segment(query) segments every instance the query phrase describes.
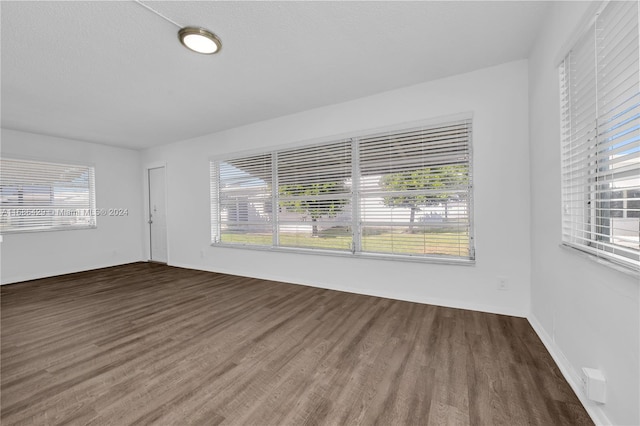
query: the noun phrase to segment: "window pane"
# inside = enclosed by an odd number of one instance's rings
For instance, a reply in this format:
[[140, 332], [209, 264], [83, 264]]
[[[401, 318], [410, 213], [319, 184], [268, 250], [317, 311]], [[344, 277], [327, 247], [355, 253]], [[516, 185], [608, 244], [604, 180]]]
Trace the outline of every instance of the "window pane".
[[352, 151], [351, 140], [283, 151], [277, 154], [277, 169], [279, 208], [278, 214], [279, 232], [279, 245], [283, 247], [318, 248], [336, 250], [351, 250], [352, 244], [351, 223], [352, 225], [351, 198]]
[[271, 154], [266, 154], [223, 161], [219, 163], [218, 205], [219, 215], [219, 241], [225, 243], [272, 246], [273, 240], [272, 175]]
[[470, 247], [470, 173], [469, 148], [471, 127], [469, 121], [361, 139], [360, 216], [363, 228], [361, 243], [364, 252], [416, 255], [437, 255], [472, 258]]
[[2, 158], [0, 162], [0, 230], [4, 233], [87, 228], [96, 227], [94, 167]]

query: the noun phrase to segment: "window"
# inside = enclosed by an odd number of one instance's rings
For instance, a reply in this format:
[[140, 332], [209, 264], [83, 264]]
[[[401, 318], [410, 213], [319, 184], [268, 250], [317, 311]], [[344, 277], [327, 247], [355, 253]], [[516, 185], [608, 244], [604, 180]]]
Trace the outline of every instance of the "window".
[[295, 250], [322, 250], [336, 253], [457, 260], [473, 260], [471, 177], [471, 121], [466, 119], [450, 123], [413, 128], [246, 156], [211, 160], [211, 197], [212, 243], [217, 244]]
[[3, 158], [0, 161], [0, 232], [4, 233], [91, 228], [96, 226], [94, 167]]
[[384, 134], [360, 139], [360, 195], [361, 243], [363, 251], [396, 254], [438, 255], [467, 258], [472, 257], [470, 241], [470, 165], [469, 156], [470, 123], [463, 122], [431, 128], [410, 130], [389, 134]]
[[254, 245], [271, 245], [273, 236], [272, 201], [272, 175], [271, 154], [253, 156], [237, 158], [211, 164], [212, 200], [217, 200], [212, 206], [212, 241], [216, 242], [249, 244]]
[[276, 163], [278, 191], [278, 247], [317, 248], [348, 251], [353, 249], [352, 226], [352, 150], [351, 141], [343, 141], [315, 146], [282, 151], [277, 153]]
[[639, 68], [638, 2], [609, 2], [600, 12], [586, 33], [566, 56], [560, 66], [562, 127], [562, 167], [563, 243], [567, 245], [636, 270], [640, 270], [640, 92]]

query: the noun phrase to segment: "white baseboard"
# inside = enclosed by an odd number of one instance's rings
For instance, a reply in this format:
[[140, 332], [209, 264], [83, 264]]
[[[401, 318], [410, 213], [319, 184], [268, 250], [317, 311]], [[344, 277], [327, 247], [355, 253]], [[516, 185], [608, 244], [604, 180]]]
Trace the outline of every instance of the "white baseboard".
[[580, 374], [568, 360], [541, 324], [532, 313], [527, 319], [558, 366], [561, 372], [577, 396], [589, 415], [596, 425], [608, 426], [612, 424], [603, 411], [600, 405], [588, 399], [585, 394], [582, 388]]

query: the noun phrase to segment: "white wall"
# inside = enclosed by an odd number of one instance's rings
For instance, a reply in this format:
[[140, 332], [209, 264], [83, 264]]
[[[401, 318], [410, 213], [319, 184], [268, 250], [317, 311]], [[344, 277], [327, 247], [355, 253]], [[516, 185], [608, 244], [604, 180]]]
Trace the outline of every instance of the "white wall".
[[140, 163], [140, 154], [136, 151], [53, 137], [2, 129], [2, 156], [17, 156], [44, 160], [95, 165], [96, 181], [96, 205], [97, 209], [122, 208], [130, 209], [127, 217], [97, 217], [97, 229], [12, 234], [4, 235], [1, 254], [0, 280], [3, 284], [138, 261], [142, 259], [142, 200], [139, 189], [141, 180]]
[[[169, 264], [174, 265], [277, 280], [422, 302], [524, 316], [528, 315], [530, 273], [527, 61], [519, 61], [499, 66], [275, 119], [143, 151], [142, 166], [167, 162], [167, 185]], [[260, 149], [323, 138], [333, 135], [359, 132], [406, 122], [456, 114], [472, 111], [474, 118], [473, 139], [477, 262], [475, 266], [458, 266], [270, 252], [210, 246], [209, 157], [218, 154]], [[510, 291], [497, 291], [497, 276], [508, 276]]]
[[[586, 3], [560, 2], [553, 5], [551, 14], [532, 52], [529, 65], [530, 87], [530, 129], [532, 221], [532, 274], [531, 321], [550, 351], [594, 418], [600, 422], [621, 425], [640, 425], [639, 403], [640, 399], [640, 342], [639, 279], [596, 263], [591, 259], [561, 247], [560, 137], [558, 61], [590, 5]], [[589, 402], [577, 385], [582, 366], [601, 369], [607, 378], [607, 404], [600, 405]]]

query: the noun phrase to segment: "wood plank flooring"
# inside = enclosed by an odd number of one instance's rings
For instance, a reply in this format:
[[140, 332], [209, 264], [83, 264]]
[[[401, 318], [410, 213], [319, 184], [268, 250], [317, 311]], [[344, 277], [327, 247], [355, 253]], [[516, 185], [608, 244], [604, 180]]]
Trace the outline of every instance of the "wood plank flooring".
[[1, 287], [1, 424], [6, 425], [72, 424], [83, 425], [118, 425], [141, 424], [174, 425], [458, 425], [593, 424], [526, 319], [406, 302], [146, 263], [138, 263]]

